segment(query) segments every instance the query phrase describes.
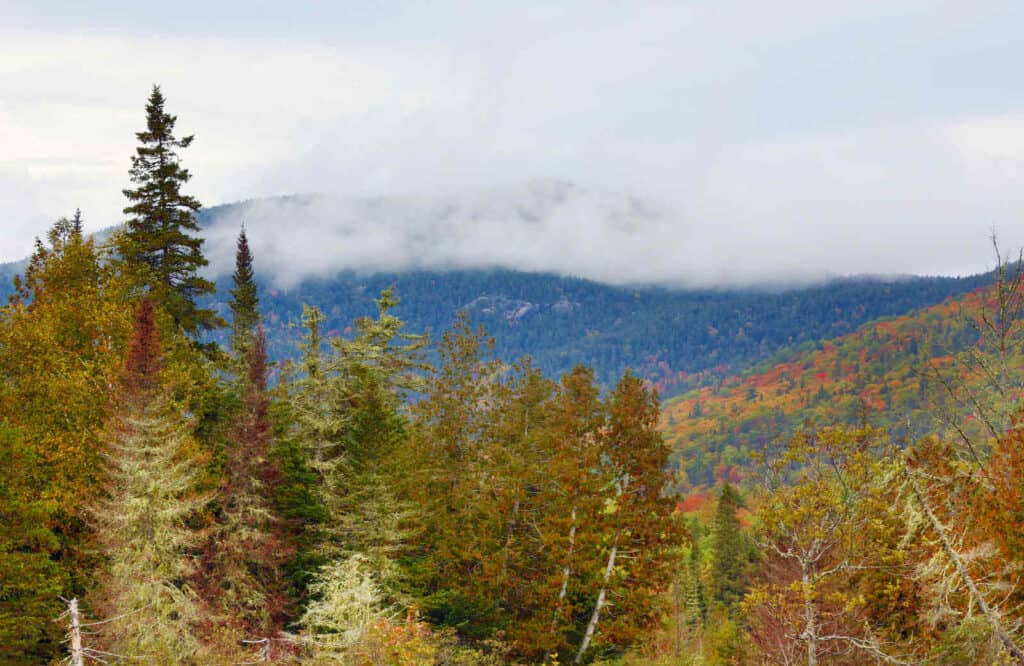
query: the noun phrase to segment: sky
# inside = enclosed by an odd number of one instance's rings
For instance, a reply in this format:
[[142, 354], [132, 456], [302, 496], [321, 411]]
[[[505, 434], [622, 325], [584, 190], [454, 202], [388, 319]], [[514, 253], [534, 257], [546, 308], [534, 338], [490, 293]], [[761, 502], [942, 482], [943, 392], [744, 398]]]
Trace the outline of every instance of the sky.
[[[253, 213], [253, 248], [278, 251], [273, 265], [287, 264], [281, 246], [295, 248], [294, 265], [334, 265], [325, 252], [338, 252], [338, 264], [367, 255], [383, 266], [479, 263], [570, 273], [612, 282], [747, 283], [850, 273], [959, 274], [982, 270], [993, 263], [988, 237], [994, 230], [1005, 250], [1024, 245], [1024, 88], [1019, 82], [1024, 53], [1024, 3], [1017, 1], [860, 0], [853, 2], [723, 0], [655, 2], [246, 2], [104, 3], [0, 0], [0, 259], [19, 259], [53, 220], [80, 207], [90, 229], [120, 222], [129, 163], [151, 85], [159, 82], [181, 132], [197, 136], [182, 158], [194, 177], [187, 190], [208, 205], [292, 193], [323, 193], [322, 202], [391, 197], [419, 203], [361, 233], [350, 204], [345, 219], [332, 219], [331, 208], [269, 205]], [[509, 226], [509, 195], [536, 192], [536, 184], [571, 183], [588, 194], [583, 207], [540, 206], [553, 215], [528, 232]], [[451, 228], [431, 223], [437, 236], [407, 233], [417, 225], [408, 210], [443, 208], [447, 196], [476, 214], [456, 219], [459, 252], [445, 250]], [[617, 222], [634, 198], [658, 213]], [[482, 202], [495, 191], [507, 202], [492, 220]], [[385, 240], [404, 233], [400, 251]]]

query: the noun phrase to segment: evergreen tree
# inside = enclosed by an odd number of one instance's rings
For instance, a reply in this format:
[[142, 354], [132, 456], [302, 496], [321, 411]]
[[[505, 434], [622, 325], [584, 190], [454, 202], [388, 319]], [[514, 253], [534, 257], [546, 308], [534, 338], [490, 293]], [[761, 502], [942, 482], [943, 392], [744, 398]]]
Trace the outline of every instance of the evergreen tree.
[[260, 320], [259, 303], [253, 268], [253, 260], [244, 226], [238, 235], [235, 268], [233, 275], [233, 287], [230, 292], [231, 296], [230, 307], [232, 314], [232, 331], [231, 342], [236, 358], [243, 358], [252, 340], [256, 327]]
[[243, 381], [241, 405], [228, 436], [226, 459], [218, 497], [222, 513], [205, 546], [202, 568], [197, 577], [198, 586], [218, 623], [254, 635], [268, 635], [280, 627], [286, 606], [281, 566], [292, 553], [282, 533], [284, 525], [274, 510], [272, 499], [275, 490], [281, 479], [281, 473], [269, 455], [272, 434], [269, 413], [270, 402], [266, 381], [267, 369], [266, 340], [263, 330], [258, 328], [246, 356], [247, 374]]
[[177, 137], [173, 134], [177, 118], [164, 111], [165, 100], [158, 86], [154, 86], [146, 106], [147, 129], [136, 134], [139, 143], [129, 172], [131, 180], [138, 187], [122, 191], [130, 203], [123, 211], [128, 217], [124, 231], [115, 239], [116, 247], [127, 272], [151, 290], [155, 302], [167, 312], [181, 329], [191, 335], [224, 325], [212, 310], [196, 307], [195, 298], [214, 292], [214, 284], [198, 275], [198, 270], [208, 263], [201, 250], [203, 239], [189, 234], [199, 230], [196, 212], [202, 207], [198, 200], [181, 192], [181, 187], [190, 180], [191, 174], [180, 163], [177, 151], [189, 147], [194, 136]]
[[725, 482], [720, 493], [712, 526], [712, 536], [713, 552], [709, 589], [711, 600], [714, 604], [727, 610], [731, 609], [743, 596], [748, 557], [737, 512], [740, 506], [740, 496], [731, 484]]
[[523, 566], [531, 571], [532, 585], [523, 593], [537, 608], [532, 623], [518, 618], [509, 631], [510, 637], [524, 644], [518, 652], [529, 655], [526, 647], [552, 655], [570, 656], [577, 640], [581, 613], [589, 602], [590, 582], [600, 564], [593, 554], [602, 537], [596, 520], [604, 504], [603, 479], [597, 472], [601, 463], [601, 434], [606, 422], [606, 415], [592, 369], [578, 366], [563, 376], [547, 410], [546, 432], [540, 434], [532, 447], [540, 449], [524, 464], [537, 475], [531, 482], [531, 495], [535, 495], [536, 513], [520, 523], [539, 527], [541, 533], [549, 536], [541, 541], [536, 553], [528, 553]]
[[482, 452], [487, 449], [488, 429], [495, 412], [501, 408], [496, 395], [500, 363], [483, 355], [490, 354], [492, 346], [482, 330], [474, 330], [465, 314], [460, 314], [452, 330], [445, 332], [438, 346], [439, 371], [427, 379], [426, 396], [411, 407], [415, 424], [406, 454], [410, 457], [407, 497], [420, 506], [427, 526], [409, 559], [417, 591], [428, 618], [440, 624], [458, 628], [463, 638], [482, 639], [493, 633], [498, 600], [477, 594], [475, 572], [479, 570], [481, 554], [491, 548], [496, 537], [489, 528], [491, 488], [496, 482], [490, 463]]
[[120, 618], [105, 631], [101, 641], [108, 652], [157, 664], [193, 664], [199, 661], [200, 645], [194, 630], [199, 617], [198, 605], [190, 589], [182, 583], [194, 570], [187, 549], [197, 546], [197, 536], [186, 521], [208, 501], [194, 492], [201, 468], [195, 458], [188, 420], [172, 405], [168, 388], [162, 384], [160, 344], [152, 302], [146, 297], [141, 301], [114, 408], [104, 436], [108, 459], [108, 494], [93, 511], [97, 527], [97, 539], [107, 563], [92, 604], [103, 616]]
[[[330, 337], [325, 351], [320, 331], [323, 315], [315, 308], [304, 308], [303, 322], [307, 329], [302, 367], [306, 374], [291, 385], [289, 407], [294, 445], [306, 455], [302, 468], [313, 472], [319, 509], [316, 522], [309, 522], [297, 560], [315, 564], [340, 557], [357, 557], [373, 570], [376, 580], [393, 592], [397, 569], [394, 563], [406, 534], [403, 523], [408, 521], [412, 506], [397, 498], [398, 454], [407, 437], [405, 420], [399, 411], [405, 400], [405, 392], [421, 385], [420, 371], [426, 368], [420, 356], [426, 337], [402, 333], [403, 322], [390, 312], [397, 303], [389, 288], [378, 298], [378, 318], [365, 317], [357, 320], [355, 338]], [[319, 586], [332, 567], [327, 566], [313, 582]]]
[[602, 473], [608, 481], [604, 508], [598, 520], [605, 541], [599, 551], [603, 569], [595, 601], [574, 663], [582, 663], [592, 643], [599, 647], [621, 649], [637, 642], [660, 623], [666, 601], [663, 593], [674, 576], [675, 555], [673, 549], [682, 537], [680, 525], [672, 516], [676, 503], [663, 493], [669, 480], [666, 470], [670, 451], [658, 430], [659, 404], [656, 392], [648, 390], [640, 379], [627, 371], [607, 400], [607, 424], [602, 433]]
[[50, 518], [48, 505], [34, 497], [28, 482], [39, 461], [30, 446], [18, 432], [6, 427], [0, 427], [0, 508], [0, 637], [5, 665], [49, 663], [59, 642], [59, 627], [52, 621], [60, 613], [58, 595], [65, 591], [68, 580], [59, 564], [51, 558], [58, 551], [59, 541], [48, 528]]
[[688, 581], [686, 603], [686, 622], [692, 628], [703, 627], [707, 617], [707, 605], [701, 573], [701, 553], [699, 537], [699, 524], [694, 520], [692, 532], [693, 540], [687, 562]]

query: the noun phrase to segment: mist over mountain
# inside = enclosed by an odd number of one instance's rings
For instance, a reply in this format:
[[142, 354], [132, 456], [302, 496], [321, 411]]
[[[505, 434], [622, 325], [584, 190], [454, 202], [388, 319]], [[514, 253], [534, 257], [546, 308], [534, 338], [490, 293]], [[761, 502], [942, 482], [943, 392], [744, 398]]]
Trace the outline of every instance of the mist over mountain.
[[854, 243], [825, 245], [815, 254], [798, 245], [786, 248], [787, 236], [776, 238], [693, 222], [678, 208], [636, 195], [590, 189], [561, 181], [537, 180], [521, 185], [449, 194], [354, 198], [323, 194], [258, 199], [204, 210], [205, 249], [215, 276], [230, 272], [238, 230], [244, 223], [262, 274], [280, 287], [290, 287], [308, 278], [325, 278], [343, 270], [368, 273], [419, 270], [504, 269], [579, 277], [611, 285], [656, 285], [691, 288], [716, 287], [777, 287], [819, 283], [833, 276], [855, 273], [915, 273], [913, 256], [901, 261], [859, 261]]
[[[787, 347], [846, 334], [869, 321], [933, 305], [991, 282], [990, 274], [965, 277], [830, 277], [824, 267], [809, 261], [794, 270], [789, 259], [723, 263], [708, 240], [720, 231], [692, 228], [678, 211], [635, 196], [595, 191], [560, 181], [536, 181], [516, 187], [470, 193], [360, 198], [325, 195], [293, 195], [208, 207], [200, 215], [209, 275], [215, 279], [219, 292], [203, 301], [229, 319], [228, 300], [237, 236], [243, 223], [254, 252], [262, 309], [269, 331], [272, 357], [281, 360], [294, 357], [301, 335], [302, 304], [317, 305], [326, 314], [325, 332], [346, 335], [356, 318], [375, 313], [374, 297], [392, 284], [401, 302], [396, 311], [412, 331], [426, 331], [437, 337], [463, 311], [495, 337], [497, 354], [508, 362], [527, 354], [554, 377], [580, 363], [592, 366], [603, 385], [612, 385], [627, 367], [641, 373], [667, 395], [736, 372]], [[12, 275], [24, 269], [23, 261], [0, 265], [0, 297], [10, 292]], [[755, 245], [756, 239], [736, 237], [736, 245]]]
[[701, 280], [699, 272], [678, 260], [690, 234], [680, 213], [634, 196], [588, 190], [560, 181], [536, 181], [519, 186], [466, 193], [366, 198], [347, 198], [329, 195], [311, 195], [255, 200], [207, 211], [206, 252], [216, 273], [230, 270], [238, 228], [244, 223], [262, 270], [281, 286], [293, 285], [306, 278], [328, 276], [342, 269], [363, 272], [499, 268], [577, 276], [613, 284], [658, 282], [693, 283]]

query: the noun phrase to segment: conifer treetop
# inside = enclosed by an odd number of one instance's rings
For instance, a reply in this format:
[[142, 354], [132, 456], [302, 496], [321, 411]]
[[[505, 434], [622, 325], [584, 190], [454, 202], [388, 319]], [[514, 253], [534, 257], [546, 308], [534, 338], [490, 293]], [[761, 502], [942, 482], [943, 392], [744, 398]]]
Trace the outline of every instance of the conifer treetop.
[[122, 190], [129, 203], [123, 212], [128, 216], [124, 231], [117, 240], [118, 251], [128, 270], [153, 293], [154, 298], [186, 333], [192, 334], [224, 325], [213, 311], [199, 308], [195, 304], [196, 297], [214, 292], [214, 284], [198, 275], [198, 270], [209, 263], [201, 252], [202, 239], [191, 233], [199, 230], [196, 213], [202, 206], [196, 198], [182, 193], [181, 189], [191, 178], [190, 172], [181, 165], [178, 152], [192, 144], [193, 135], [177, 138], [174, 133], [177, 118], [164, 110], [165, 100], [159, 86], [154, 86], [146, 106], [146, 130], [135, 134], [139, 143], [131, 160], [130, 179], [136, 188]]
[[238, 236], [236, 254], [235, 270], [233, 274], [233, 287], [230, 291], [231, 295], [230, 307], [232, 314], [232, 347], [237, 357], [244, 357], [259, 323], [259, 301], [253, 267], [253, 257], [248, 242], [246, 231], [243, 225]]

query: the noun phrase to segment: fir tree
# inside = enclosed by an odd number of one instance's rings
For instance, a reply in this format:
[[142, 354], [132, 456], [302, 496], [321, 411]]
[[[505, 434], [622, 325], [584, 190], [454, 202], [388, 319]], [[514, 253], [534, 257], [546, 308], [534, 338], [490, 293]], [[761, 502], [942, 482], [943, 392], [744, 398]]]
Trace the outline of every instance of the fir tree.
[[130, 203], [123, 211], [128, 217], [124, 231], [116, 238], [116, 246], [127, 272], [152, 291], [153, 297], [183, 331], [191, 335], [224, 325], [212, 310], [199, 308], [195, 302], [196, 298], [214, 292], [214, 284], [198, 275], [198, 270], [208, 263], [201, 251], [202, 239], [190, 234], [199, 230], [196, 212], [202, 207], [198, 200], [181, 192], [181, 187], [190, 180], [191, 174], [180, 163], [177, 151], [192, 144], [193, 135], [177, 138], [174, 134], [176, 117], [165, 112], [163, 96], [158, 85], [154, 86], [146, 107], [147, 129], [136, 134], [139, 143], [129, 172], [131, 180], [138, 187], [122, 191]]
[[285, 608], [284, 582], [279, 570], [292, 552], [282, 535], [284, 525], [275, 512], [272, 503], [273, 492], [281, 480], [281, 473], [269, 455], [272, 434], [269, 413], [270, 402], [266, 382], [267, 369], [266, 338], [262, 329], [258, 329], [245, 357], [247, 374], [244, 378], [241, 407], [230, 431], [224, 471], [219, 494], [221, 516], [204, 549], [203, 566], [197, 578], [202, 595], [211, 607], [215, 618], [225, 618], [223, 624], [263, 636], [279, 628]]
[[244, 226], [238, 235], [235, 268], [233, 275], [233, 287], [231, 291], [232, 333], [231, 342], [236, 358], [243, 358], [252, 340], [254, 332], [260, 320], [259, 303], [253, 268], [253, 260]]
[[108, 461], [108, 494], [93, 511], [97, 527], [97, 540], [108, 562], [92, 605], [104, 616], [120, 619], [100, 640], [111, 653], [134, 658], [145, 657], [148, 664], [195, 664], [201, 648], [193, 629], [198, 619], [198, 605], [184, 581], [193, 569], [187, 550], [197, 544], [196, 534], [185, 521], [207, 503], [193, 492], [201, 469], [190, 451], [194, 449], [188, 421], [172, 404], [168, 390], [161, 382], [161, 353], [153, 305], [147, 297], [142, 300], [113, 411], [104, 436]]
[[713, 603], [728, 610], [732, 608], [743, 596], [747, 555], [737, 511], [740, 505], [740, 496], [730, 483], [725, 482], [720, 494], [712, 527], [713, 552], [709, 590]]

